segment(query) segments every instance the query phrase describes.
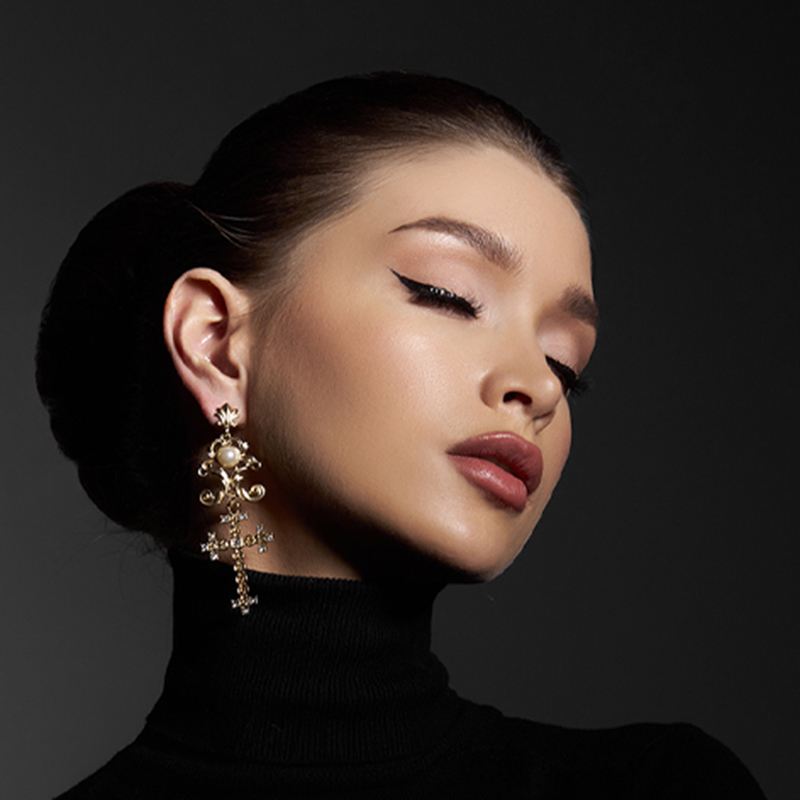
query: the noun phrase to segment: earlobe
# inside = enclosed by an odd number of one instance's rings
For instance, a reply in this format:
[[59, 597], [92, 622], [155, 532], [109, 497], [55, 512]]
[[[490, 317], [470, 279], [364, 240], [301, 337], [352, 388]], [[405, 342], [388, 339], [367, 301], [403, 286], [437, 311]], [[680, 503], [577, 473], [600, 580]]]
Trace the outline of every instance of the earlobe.
[[246, 293], [232, 284], [217, 271], [206, 268], [197, 268], [184, 273], [174, 284], [165, 303], [163, 320], [165, 341], [182, 382], [197, 401], [206, 418], [213, 424], [215, 410], [226, 402], [240, 410], [242, 423], [246, 417], [247, 348], [249, 332], [249, 299]]

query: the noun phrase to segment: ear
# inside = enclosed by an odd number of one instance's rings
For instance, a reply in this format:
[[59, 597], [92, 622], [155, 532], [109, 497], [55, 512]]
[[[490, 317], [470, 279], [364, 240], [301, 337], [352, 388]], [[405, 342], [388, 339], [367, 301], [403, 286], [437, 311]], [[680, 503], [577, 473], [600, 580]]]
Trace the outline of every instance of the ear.
[[184, 273], [174, 284], [166, 300], [164, 311], [164, 334], [166, 344], [182, 382], [197, 401], [203, 413], [211, 424], [215, 423], [214, 411], [225, 403], [240, 410], [240, 424], [246, 421], [247, 374], [250, 330], [250, 300], [248, 295], [213, 269], [197, 268]]

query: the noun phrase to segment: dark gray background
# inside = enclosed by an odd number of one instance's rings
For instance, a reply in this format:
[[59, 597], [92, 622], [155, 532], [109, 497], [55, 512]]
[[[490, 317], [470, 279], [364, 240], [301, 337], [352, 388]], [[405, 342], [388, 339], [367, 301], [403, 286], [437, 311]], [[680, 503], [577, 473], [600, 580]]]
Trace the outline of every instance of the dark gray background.
[[83, 497], [72, 468], [58, 456], [33, 387], [32, 361], [38, 316], [56, 266], [88, 217], [128, 188], [153, 179], [193, 180], [220, 137], [245, 115], [289, 92], [334, 75], [384, 68], [406, 68], [445, 74], [477, 84], [515, 103], [560, 141], [587, 185], [597, 260], [597, 293], [604, 320], [593, 373], [597, 388], [576, 404], [576, 440], [565, 478], [526, 553], [492, 585], [449, 589], [439, 604], [435, 642], [461, 692], [511, 713], [569, 725], [606, 726], [639, 720], [692, 720], [730, 745], [746, 762], [772, 798], [793, 798], [800, 781], [800, 675], [797, 502], [797, 252], [795, 144], [796, 66], [777, 2], [756, 4], [748, 14], [721, 3], [494, 2], [473, 6], [455, 2], [90, 2], [6, 4], [0, 31], [3, 424], [2, 655], [0, 754], [4, 798], [48, 798], [89, 773], [135, 736], [158, 692], [169, 645], [169, 575], [161, 560], [135, 537], [113, 531]]

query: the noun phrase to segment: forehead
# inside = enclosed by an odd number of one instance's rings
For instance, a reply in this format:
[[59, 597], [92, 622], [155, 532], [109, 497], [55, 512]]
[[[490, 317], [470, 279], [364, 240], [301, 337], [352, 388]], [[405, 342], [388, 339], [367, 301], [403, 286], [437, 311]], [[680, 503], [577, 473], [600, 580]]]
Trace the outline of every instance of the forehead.
[[422, 150], [410, 150], [388, 157], [367, 171], [350, 209], [320, 224], [295, 247], [290, 261], [292, 274], [311, 276], [315, 264], [328, 270], [337, 262], [342, 270], [370, 269], [386, 261], [396, 248], [435, 253], [435, 257], [451, 254], [462, 260], [487, 262], [480, 248], [471, 247], [467, 237], [454, 236], [436, 226], [421, 224], [432, 219], [463, 224], [484, 231], [506, 246], [518, 267], [515, 286], [543, 297], [560, 297], [568, 287], [578, 287], [586, 295], [591, 295], [591, 258], [587, 233], [577, 209], [559, 187], [536, 165], [498, 147], [451, 145]]
[[363, 184], [359, 202], [353, 212], [361, 222], [395, 229], [419, 220], [442, 217], [467, 223], [494, 234], [511, 248], [523, 263], [533, 258], [554, 258], [561, 262], [590, 267], [588, 236], [579, 213], [570, 199], [538, 166], [503, 149], [492, 147], [447, 146], [421, 152], [413, 152], [391, 159], [370, 172]]

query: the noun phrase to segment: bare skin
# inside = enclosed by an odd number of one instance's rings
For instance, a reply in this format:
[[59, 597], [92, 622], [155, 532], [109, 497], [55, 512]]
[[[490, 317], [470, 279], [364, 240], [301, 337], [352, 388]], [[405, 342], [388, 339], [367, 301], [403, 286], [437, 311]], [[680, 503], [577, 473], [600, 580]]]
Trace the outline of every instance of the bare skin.
[[[174, 286], [165, 311], [165, 336], [179, 374], [209, 420], [223, 402], [242, 410], [241, 433], [265, 466], [254, 478], [266, 486], [266, 498], [248, 509], [250, 519], [276, 534], [267, 554], [246, 553], [248, 568], [284, 574], [360, 578], [375, 574], [451, 580], [485, 580], [504, 570], [521, 550], [542, 513], [561, 474], [570, 447], [571, 423], [560, 362], [579, 374], [589, 360], [595, 342], [589, 242], [578, 213], [561, 190], [536, 168], [501, 149], [452, 146], [390, 162], [372, 174], [357, 207], [313, 231], [293, 252], [293, 291], [265, 324], [251, 312], [256, 299], [207, 268], [189, 271]], [[464, 478], [449, 451], [467, 438], [493, 432], [511, 432], [540, 447], [544, 464], [540, 484], [516, 509]], [[419, 285], [447, 290], [434, 301]]]

